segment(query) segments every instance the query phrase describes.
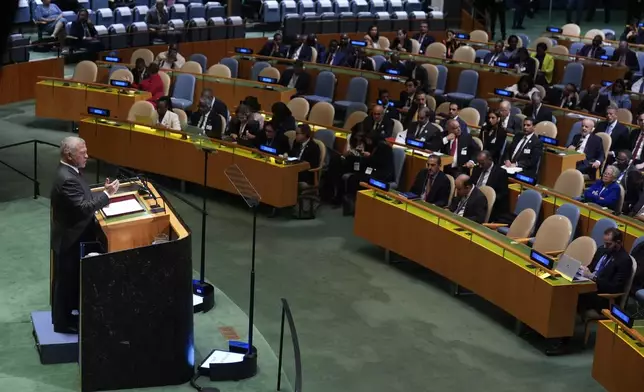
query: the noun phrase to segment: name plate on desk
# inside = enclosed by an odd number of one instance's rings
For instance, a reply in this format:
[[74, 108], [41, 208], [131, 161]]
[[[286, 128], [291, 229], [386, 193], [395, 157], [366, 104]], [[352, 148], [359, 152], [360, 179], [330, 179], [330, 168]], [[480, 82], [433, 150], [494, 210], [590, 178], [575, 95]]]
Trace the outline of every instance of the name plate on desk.
[[105, 117], [110, 117], [110, 110], [101, 108], [91, 107], [89, 107], [87, 108], [88, 114]]
[[110, 85], [118, 87], [128, 88], [132, 85], [131, 84], [129, 81], [123, 80], [119, 80], [114, 79], [110, 80]]
[[239, 54], [253, 54], [253, 50], [249, 48], [239, 47], [235, 47], [235, 52]]
[[457, 39], [464, 40], [468, 40], [470, 39], [470, 35], [465, 33], [457, 33], [456, 36]]
[[278, 80], [276, 78], [272, 78], [263, 76], [259, 76], [258, 79], [259, 82], [261, 82], [269, 84], [277, 84]]
[[405, 140], [405, 143], [406, 145], [414, 148], [425, 149], [425, 145], [426, 143], [420, 140], [415, 139], [411, 138], [409, 138]]
[[494, 89], [494, 94], [499, 96], [506, 97], [513, 97], [513, 93], [510, 91], [503, 89], [502, 89], [496, 88], [498, 89]]
[[627, 328], [632, 328], [633, 326], [634, 319], [630, 316], [625, 313], [621, 308], [616, 305], [612, 305], [610, 311], [611, 315], [624, 324]]
[[532, 177], [530, 177], [524, 174], [519, 173], [515, 173], [514, 176], [514, 178], [522, 182], [524, 182], [531, 185], [535, 185], [536, 183], [536, 179]]
[[111, 197], [109, 205], [101, 209], [102, 214], [107, 218], [125, 215], [145, 211], [145, 209], [138, 200], [135, 195], [131, 194], [112, 198]]
[[375, 179], [374, 178], [370, 178], [368, 182], [370, 185], [376, 188], [380, 189], [384, 191], [389, 191], [389, 184], [386, 183]]
[[260, 145], [259, 148], [260, 151], [274, 155], [277, 155], [277, 149], [266, 145]]
[[498, 67], [502, 68], [511, 69], [512, 67], [512, 65], [508, 62], [496, 61], [495, 64]]
[[558, 141], [554, 138], [548, 137], [544, 135], [540, 135], [539, 138], [543, 143], [554, 146], [557, 146]]
[[552, 33], [555, 34], [561, 34], [563, 31], [563, 29], [558, 27], [549, 26], [546, 28], [546, 32]]
[[539, 266], [544, 268], [548, 270], [553, 270], [554, 266], [554, 260], [534, 250], [531, 250], [530, 256], [530, 260]]
[[350, 43], [353, 46], [362, 47], [366, 47], [367, 45], [366, 41], [351, 40]]
[[103, 61], [108, 62], [119, 63], [121, 62], [121, 58], [113, 56], [104, 56], [103, 59]]

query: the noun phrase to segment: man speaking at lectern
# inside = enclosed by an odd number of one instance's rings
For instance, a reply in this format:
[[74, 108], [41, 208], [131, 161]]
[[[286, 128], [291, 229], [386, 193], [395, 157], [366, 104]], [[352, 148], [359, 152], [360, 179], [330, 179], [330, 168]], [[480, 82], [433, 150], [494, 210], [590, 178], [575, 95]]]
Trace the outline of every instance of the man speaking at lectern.
[[93, 193], [80, 170], [84, 169], [88, 158], [86, 144], [83, 139], [76, 137], [67, 137], [62, 140], [60, 150], [60, 159], [51, 193], [51, 248], [53, 252], [53, 281], [52, 322], [56, 333], [78, 333], [78, 316], [73, 313], [79, 309], [80, 271], [80, 243], [95, 241], [96, 221], [93, 214], [109, 204], [109, 196], [114, 195], [119, 187], [119, 181], [106, 179], [104, 191]]

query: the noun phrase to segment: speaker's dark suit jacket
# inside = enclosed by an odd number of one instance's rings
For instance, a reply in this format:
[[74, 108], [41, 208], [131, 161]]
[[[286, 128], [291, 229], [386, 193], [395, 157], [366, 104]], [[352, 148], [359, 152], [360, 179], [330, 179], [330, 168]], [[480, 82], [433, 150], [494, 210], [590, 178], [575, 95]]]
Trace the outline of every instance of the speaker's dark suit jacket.
[[[476, 161], [476, 157], [480, 150], [480, 149], [469, 134], [465, 133], [461, 133], [457, 140], [458, 140], [456, 155], [457, 164], [456, 167], [456, 172], [450, 169], [448, 174], [455, 176], [459, 173], [463, 172], [463, 166], [469, 161]], [[443, 154], [450, 155], [451, 149], [451, 142], [449, 142], [445, 144], [444, 143], [441, 151]]]
[[[489, 175], [485, 184], [486, 185], [494, 189], [496, 194], [496, 199], [492, 211], [491, 218], [497, 217], [509, 210], [508, 187], [508, 174], [501, 166], [495, 163], [492, 167]], [[482, 167], [478, 166], [472, 170], [471, 180], [476, 184], [477, 184], [483, 172]]]
[[[313, 52], [312, 53], [311, 47], [305, 44], [302, 44], [301, 47], [297, 60], [300, 60], [304, 62], [309, 62], [312, 60], [312, 56]], [[292, 59], [295, 53], [299, 47], [299, 45], [295, 45], [290, 47], [287, 53], [287, 58]]]
[[523, 174], [535, 178], [538, 172], [538, 167], [543, 151], [543, 143], [536, 134], [533, 134], [527, 143], [519, 150], [513, 160], [513, 156], [514, 152], [517, 147], [523, 140], [523, 136], [516, 135], [511, 144], [506, 148], [504, 160], [510, 160], [510, 161], [523, 169]]
[[[612, 141], [610, 151], [618, 152], [623, 149], [630, 149], [629, 130], [623, 125], [617, 122], [614, 127], [610, 135]], [[594, 133], [602, 132], [606, 132], [609, 125], [607, 121], [601, 121], [596, 125]]]
[[[604, 162], [605, 156], [602, 140], [600, 137], [594, 134], [590, 134], [584, 149], [585, 159], [576, 163], [577, 170], [589, 175], [591, 179], [595, 179], [597, 170], [592, 168], [592, 164], [596, 161]], [[581, 138], [581, 133], [573, 137], [571, 146], [576, 146], [579, 142]]]
[[80, 242], [96, 241], [94, 218], [94, 213], [109, 204], [109, 198], [105, 192], [92, 193], [88, 183], [72, 168], [61, 163], [57, 169], [51, 193], [51, 222], [50, 235], [54, 266], [53, 279], [52, 314], [52, 320], [55, 329], [64, 328], [74, 325], [70, 320], [72, 311], [79, 308], [80, 266]]
[[[625, 292], [627, 284], [632, 272], [632, 262], [628, 253], [622, 248], [611, 256], [611, 261], [606, 264], [602, 269], [598, 275], [596, 275], [597, 293], [602, 294], [613, 294]], [[606, 250], [602, 245], [596, 252], [588, 268], [593, 273], [600, 260], [606, 254]]]
[[[443, 207], [447, 206], [451, 189], [451, 186], [446, 174], [441, 171], [439, 171], [434, 179], [429, 192], [425, 197], [425, 201], [436, 205], [440, 207]], [[415, 194], [421, 196], [427, 185], [429, 170], [425, 168], [418, 173], [412, 186], [410, 191]]]
[[[629, 150], [633, 152], [637, 144], [638, 139], [640, 135], [641, 131], [640, 129], [636, 129], [632, 131], [631, 132], [629, 138]], [[640, 151], [639, 156], [637, 156], [633, 155], [632, 158], [635, 164], [638, 164], [644, 161], [644, 147], [641, 152]]]
[[[310, 84], [311, 78], [309, 74], [305, 72], [301, 72], [295, 84], [295, 88], [297, 91], [297, 95], [304, 95], [308, 92]], [[286, 87], [288, 86], [294, 74], [294, 69], [286, 69], [282, 74], [280, 79], [279, 84]]]
[[[474, 187], [469, 198], [466, 202], [463, 217], [464, 217], [480, 224], [484, 223], [487, 212], [488, 203], [485, 196], [478, 188]], [[456, 213], [462, 198], [454, 197], [450, 206], [450, 210], [455, 213]]]
[[[313, 139], [310, 139], [302, 148], [302, 144], [296, 141], [293, 146], [289, 155], [291, 157], [300, 157], [300, 161], [309, 163], [311, 170], [319, 167], [321, 156], [321, 152], [319, 147]], [[311, 185], [314, 184], [314, 173], [307, 170], [298, 173], [298, 182], [304, 182]], [[304, 151], [300, 151], [304, 148]]]
[[523, 134], [523, 122], [520, 118], [515, 115], [509, 115], [508, 120], [507, 126], [506, 128], [507, 132], [520, 135]]
[[[625, 65], [632, 71], [636, 72], [640, 70], [640, 67], [637, 56], [634, 51], [633, 51], [629, 49], [626, 53], [625, 61]], [[611, 57], [611, 61], [615, 62], [619, 61], [620, 55], [616, 50]]]

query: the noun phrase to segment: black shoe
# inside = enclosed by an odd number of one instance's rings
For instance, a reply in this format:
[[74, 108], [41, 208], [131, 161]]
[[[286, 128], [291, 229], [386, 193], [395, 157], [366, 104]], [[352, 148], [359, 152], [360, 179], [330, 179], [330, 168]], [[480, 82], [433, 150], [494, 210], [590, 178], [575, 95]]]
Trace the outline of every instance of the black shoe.
[[545, 354], [548, 356], [557, 356], [566, 355], [571, 353], [570, 343], [568, 338], [563, 338], [555, 341], [550, 347], [545, 350]]
[[59, 325], [61, 326], [54, 325], [54, 332], [58, 333], [67, 334], [78, 334], [78, 327], [71, 325]]

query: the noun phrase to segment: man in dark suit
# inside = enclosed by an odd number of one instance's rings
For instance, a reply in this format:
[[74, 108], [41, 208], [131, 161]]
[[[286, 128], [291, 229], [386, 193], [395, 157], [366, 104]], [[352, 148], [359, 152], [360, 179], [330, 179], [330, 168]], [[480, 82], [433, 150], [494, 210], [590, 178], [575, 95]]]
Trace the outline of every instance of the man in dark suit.
[[640, 113], [637, 117], [636, 121], [639, 127], [638, 129], [634, 130], [630, 133], [630, 147], [632, 163], [635, 169], [640, 170], [644, 170], [644, 113]]
[[494, 163], [492, 155], [489, 151], [484, 150], [479, 153], [477, 157], [477, 161], [478, 165], [473, 169], [471, 179], [478, 189], [482, 186], [488, 186], [494, 189], [496, 194], [496, 199], [492, 211], [491, 218], [493, 219], [505, 213], [509, 210], [508, 187], [508, 173], [498, 165]]
[[477, 155], [481, 150], [473, 140], [470, 134], [462, 132], [458, 121], [451, 119], [446, 122], [445, 130], [448, 135], [442, 138], [443, 144], [441, 152], [453, 157], [453, 162], [451, 167], [443, 169], [449, 174], [455, 177], [474, 167], [474, 163]]
[[450, 209], [453, 213], [471, 220], [480, 224], [484, 223], [487, 214], [488, 204], [487, 199], [483, 193], [477, 188], [470, 177], [465, 174], [461, 174], [455, 179], [456, 196], [451, 202]]
[[496, 41], [493, 50], [484, 56], [483, 63], [487, 65], [493, 66], [495, 63], [497, 61], [503, 57], [504, 41]]
[[617, 65], [625, 66], [630, 70], [637, 73], [640, 69], [640, 67], [637, 56], [634, 51], [630, 50], [628, 46], [628, 42], [622, 39], [619, 43], [619, 47], [615, 50], [610, 60], [617, 63]]
[[417, 175], [410, 191], [419, 196], [422, 200], [440, 207], [447, 207], [451, 190], [451, 185], [446, 174], [441, 171], [441, 160], [440, 156], [431, 154], [428, 158], [425, 169], [422, 169]]
[[200, 129], [206, 135], [211, 138], [221, 139], [223, 131], [225, 130], [225, 120], [223, 125], [219, 116], [221, 114], [226, 121], [226, 111], [223, 115], [220, 110], [215, 107], [211, 106], [211, 102], [202, 96], [199, 103], [198, 110], [190, 115], [189, 120], [189, 124]]
[[[448, 110], [448, 117], [442, 120], [440, 124], [443, 129], [446, 129], [446, 122], [451, 119], [458, 121], [462, 133], [469, 133], [467, 123], [459, 117], [460, 109], [458, 103], [450, 103]], [[477, 123], [473, 125], [478, 125]]]
[[543, 151], [543, 143], [534, 132], [534, 121], [527, 117], [524, 121], [524, 131], [522, 137], [517, 134], [510, 145], [505, 151], [504, 165], [507, 167], [519, 167], [523, 169], [523, 174], [532, 177], [537, 177], [540, 161]]
[[388, 138], [392, 136], [393, 132], [393, 120], [390, 118], [383, 115], [384, 111], [383, 106], [379, 105], [375, 105], [372, 110], [371, 116], [365, 118], [362, 123], [363, 130], [368, 133], [377, 132], [380, 136], [384, 138]]
[[[598, 317], [602, 309], [608, 308], [608, 300], [597, 295], [600, 294], [617, 294], [625, 292], [632, 273], [632, 261], [628, 253], [623, 246], [623, 234], [618, 228], [607, 228], [604, 233], [604, 245], [596, 250], [593, 259], [588, 267], [582, 266], [580, 270], [582, 276], [592, 280], [596, 283], [597, 291], [580, 295], [579, 297], [577, 309], [584, 319], [592, 317]], [[567, 354], [570, 350], [569, 343], [571, 338], [559, 339], [545, 354], [550, 356]]]
[[568, 147], [568, 148], [585, 154], [585, 159], [577, 162], [576, 166], [577, 170], [589, 176], [592, 181], [596, 178], [596, 171], [601, 165], [605, 158], [604, 153], [603, 143], [600, 137], [593, 133], [594, 126], [594, 122], [589, 119], [582, 120], [582, 125], [580, 134], [574, 136], [572, 142]]
[[611, 136], [612, 143], [611, 144], [609, 157], [607, 157], [607, 164], [612, 164], [616, 152], [624, 149], [628, 150], [630, 149], [629, 130], [622, 124], [618, 123], [617, 112], [617, 107], [612, 105], [606, 109], [606, 121], [599, 122], [595, 127], [594, 133], [604, 132]]
[[442, 147], [442, 135], [440, 130], [430, 121], [431, 115], [431, 109], [426, 107], [419, 110], [418, 115], [418, 122], [412, 122], [407, 130], [406, 138], [418, 140], [425, 142], [426, 149], [433, 151], [440, 151]]
[[373, 60], [367, 57], [366, 53], [363, 48], [356, 48], [354, 54], [349, 58], [348, 62], [348, 66], [355, 69], [369, 71], [374, 71], [374, 64]]
[[343, 51], [341, 49], [337, 40], [331, 40], [329, 46], [329, 50], [323, 54], [325, 56], [318, 56], [318, 62], [321, 63], [334, 66], [345, 66], [347, 58], [347, 54]]
[[535, 125], [543, 121], [552, 121], [553, 117], [552, 110], [544, 106], [542, 102], [541, 92], [534, 92], [531, 97], [532, 105], [529, 105], [524, 108], [523, 113], [527, 117], [533, 119]]
[[420, 53], [424, 53], [426, 48], [432, 43], [436, 41], [433, 36], [429, 35], [428, 30], [428, 26], [427, 22], [422, 22], [420, 25], [420, 32], [414, 35], [413, 38], [419, 42], [420, 46]]
[[[421, 92], [417, 92], [414, 97], [414, 101], [404, 117], [403, 127], [408, 128], [412, 122], [417, 121], [418, 114], [419, 110], [427, 107], [427, 97], [425, 93]], [[430, 121], [434, 121], [434, 113], [432, 112], [430, 117]]]
[[262, 48], [258, 53], [258, 54], [262, 56], [275, 57], [285, 57], [286, 48], [284, 47], [282, 39], [283, 39], [282, 34], [276, 33], [273, 38], [273, 40], [270, 40], [265, 43]]
[[290, 88], [295, 88], [297, 91], [296, 95], [304, 95], [308, 92], [310, 84], [311, 78], [309, 74], [304, 71], [304, 65], [302, 61], [299, 60], [294, 63], [293, 67], [285, 70], [282, 74], [280, 79], [279, 84]]
[[307, 37], [304, 35], [300, 35], [294, 43], [290, 47], [287, 53], [286, 58], [294, 60], [299, 60], [305, 62], [310, 62], [312, 58], [312, 52], [311, 47], [307, 45], [305, 41]]
[[[296, 138], [290, 153], [289, 152], [289, 157], [296, 157], [300, 161], [309, 163], [311, 169], [319, 168], [321, 154], [320, 149], [316, 142], [312, 138], [312, 134], [310, 126], [307, 124], [301, 124], [296, 131]], [[310, 185], [314, 185], [314, 172], [307, 170], [298, 173], [298, 182], [306, 183]]]
[[379, 72], [384, 73], [394, 73], [398, 75], [405, 75], [407, 70], [405, 64], [400, 60], [400, 56], [397, 52], [393, 52], [389, 57], [389, 60], [384, 62], [380, 67]]
[[102, 50], [102, 46], [101, 42], [98, 38], [98, 34], [93, 24], [89, 19], [89, 15], [87, 10], [83, 9], [77, 12], [77, 20], [73, 21], [70, 27], [70, 32], [68, 36], [69, 38], [73, 38], [72, 46], [76, 48], [84, 48], [93, 52]]
[[109, 197], [115, 194], [119, 187], [119, 181], [106, 179], [104, 191], [93, 193], [79, 170], [85, 167], [88, 158], [85, 140], [73, 136], [64, 138], [61, 144], [61, 156], [51, 194], [51, 248], [53, 256], [53, 279], [52, 322], [56, 333], [78, 333], [78, 319], [74, 312], [79, 310], [80, 251], [81, 243], [96, 241], [96, 224], [94, 213], [109, 204]]
[[398, 107], [403, 116], [404, 117], [411, 107], [414, 102], [415, 96], [417, 91], [416, 80], [410, 79], [405, 82], [405, 89], [400, 92], [399, 98]]
[[283, 133], [277, 132], [275, 124], [269, 121], [264, 123], [264, 129], [260, 131], [255, 141], [255, 147], [259, 149], [262, 145], [270, 147], [275, 149], [277, 154], [280, 155], [287, 153], [291, 150], [289, 140], [287, 136]]
[[501, 116], [501, 126], [506, 129], [508, 133], [517, 134], [523, 134], [523, 123], [521, 119], [515, 115], [512, 115], [511, 110], [511, 103], [508, 101], [502, 101], [499, 105], [499, 109]]
[[593, 39], [592, 44], [585, 45], [581, 48], [577, 54], [578, 56], [591, 58], [598, 59], [607, 52], [605, 50], [602, 46], [603, 42], [601, 35], [596, 35]]
[[390, 98], [389, 91], [385, 89], [379, 90], [379, 100], [378, 104], [383, 106], [384, 110], [383, 112], [383, 116], [393, 119], [400, 120], [400, 114], [394, 104], [394, 101], [391, 101]]
[[611, 104], [606, 94], [600, 94], [600, 86], [593, 84], [587, 89], [585, 94], [580, 94], [580, 100], [579, 109], [587, 111], [593, 114], [604, 116], [608, 107]]

